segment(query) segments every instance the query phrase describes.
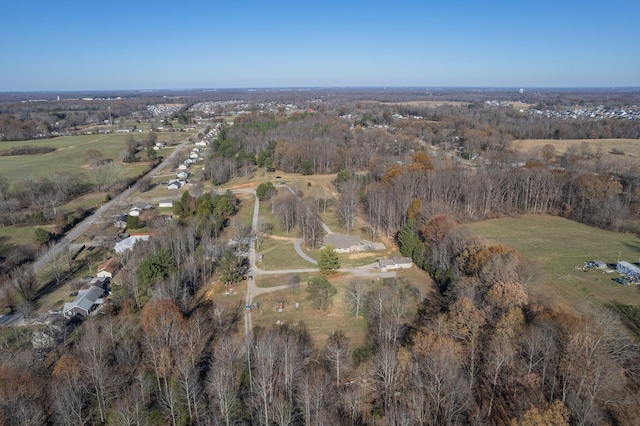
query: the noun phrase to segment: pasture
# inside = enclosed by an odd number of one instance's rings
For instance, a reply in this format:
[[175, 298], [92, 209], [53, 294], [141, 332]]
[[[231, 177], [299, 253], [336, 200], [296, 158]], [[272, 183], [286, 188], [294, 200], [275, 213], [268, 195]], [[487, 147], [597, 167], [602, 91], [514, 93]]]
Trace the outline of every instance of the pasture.
[[[0, 142], [0, 151], [26, 145], [38, 146], [55, 148], [55, 151], [43, 154], [0, 157], [0, 174], [11, 179], [29, 173], [39, 177], [45, 177], [57, 172], [81, 173], [93, 182], [93, 177], [88, 169], [86, 154], [88, 150], [99, 150], [104, 159], [110, 159], [118, 163], [125, 148], [125, 140], [130, 134], [97, 134], [93, 135], [68, 136], [49, 139], [14, 142]], [[148, 165], [144, 162], [121, 164], [124, 176], [129, 177], [137, 175]], [[177, 137], [172, 134], [161, 134], [158, 140], [165, 140]], [[145, 134], [133, 134], [136, 139], [141, 140]], [[144, 157], [143, 153], [138, 155]]]
[[619, 259], [634, 262], [638, 261], [640, 254], [640, 238], [631, 234], [617, 233], [596, 228], [558, 217], [539, 215], [525, 215], [518, 217], [495, 219], [464, 225], [475, 235], [483, 237], [491, 243], [506, 245], [516, 250], [526, 259], [537, 263], [544, 274], [544, 281], [537, 289], [538, 296], [572, 307], [578, 307], [584, 299], [599, 305], [617, 301], [624, 304], [640, 305], [640, 286], [631, 285], [625, 286], [616, 283], [611, 279], [620, 276], [616, 273], [605, 273], [601, 270], [593, 269], [581, 270], [585, 261], [598, 260], [615, 265]]
[[566, 152], [569, 146], [574, 145], [580, 146], [583, 142], [587, 143], [593, 153], [596, 153], [599, 146], [605, 154], [609, 154], [612, 150], [617, 149], [626, 155], [617, 155], [614, 157], [623, 158], [628, 156], [636, 158], [640, 156], [640, 140], [634, 139], [563, 139], [559, 140], [551, 139], [526, 139], [524, 140], [513, 140], [511, 146], [515, 149], [526, 152], [532, 149], [540, 149], [545, 145], [550, 144], [554, 146], [558, 154], [560, 155]]

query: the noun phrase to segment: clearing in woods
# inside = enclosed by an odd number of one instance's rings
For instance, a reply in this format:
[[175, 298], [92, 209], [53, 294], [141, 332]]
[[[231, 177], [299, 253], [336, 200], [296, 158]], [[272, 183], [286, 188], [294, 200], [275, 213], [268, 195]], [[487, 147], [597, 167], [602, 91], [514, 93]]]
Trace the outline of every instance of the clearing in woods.
[[493, 219], [465, 225], [475, 235], [483, 237], [493, 244], [503, 244], [515, 249], [526, 259], [537, 263], [545, 274], [545, 281], [537, 288], [539, 296], [573, 307], [579, 306], [584, 299], [596, 304], [604, 304], [615, 301], [629, 305], [640, 305], [640, 286], [630, 285], [622, 286], [611, 279], [620, 276], [616, 272], [608, 273], [594, 268], [582, 270], [585, 261], [599, 260], [614, 266], [618, 259], [633, 262], [639, 261], [640, 253], [640, 238], [634, 235], [603, 230], [555, 216], [535, 215], [524, 215], [519, 217]]
[[559, 140], [551, 139], [526, 139], [522, 140], [512, 140], [512, 147], [520, 151], [528, 151], [534, 148], [539, 149], [548, 144], [553, 145], [560, 156], [565, 152], [570, 145], [576, 145], [580, 147], [583, 143], [587, 143], [592, 153], [595, 154], [600, 146], [605, 155], [611, 155], [612, 150], [617, 150], [625, 155], [614, 156], [619, 158], [632, 157], [640, 157], [640, 141], [636, 139], [563, 139]]

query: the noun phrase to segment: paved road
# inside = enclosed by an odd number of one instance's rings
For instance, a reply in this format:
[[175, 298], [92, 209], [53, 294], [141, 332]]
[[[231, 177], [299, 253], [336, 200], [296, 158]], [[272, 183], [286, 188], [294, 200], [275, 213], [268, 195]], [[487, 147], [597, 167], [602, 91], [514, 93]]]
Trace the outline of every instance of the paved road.
[[[79, 237], [88, 230], [91, 225], [101, 218], [101, 216], [111, 208], [125, 202], [135, 190], [135, 187], [131, 187], [100, 207], [91, 215], [86, 218], [69, 231], [61, 240], [38, 258], [33, 264], [34, 269], [36, 272], [43, 268], [52, 257], [58, 255], [64, 249], [68, 249], [70, 243]], [[176, 158], [179, 153], [190, 140], [185, 140], [165, 159], [157, 166], [145, 175], [152, 178], [165, 168], [168, 164]]]
[[[302, 273], [313, 273], [318, 271], [318, 267], [310, 268], [287, 269], [273, 270], [263, 270], [257, 267], [256, 262], [256, 257], [255, 238], [251, 238], [249, 253], [249, 261], [250, 265], [248, 274], [253, 278], [247, 281], [247, 290], [245, 302], [245, 306], [251, 306], [255, 297], [261, 294], [287, 289], [288, 285], [261, 288], [256, 286], [256, 278], [260, 275], [276, 275]], [[375, 272], [376, 263], [364, 266], [351, 268], [340, 268], [339, 271], [351, 273], [357, 276], [375, 278], [385, 278], [396, 277], [396, 272]], [[294, 239], [294, 246], [298, 255], [312, 264], [317, 265], [317, 261], [304, 253], [301, 247], [302, 239]], [[257, 235], [259, 210], [259, 200], [255, 197], [254, 213], [252, 221], [252, 235]], [[252, 330], [251, 309], [245, 308], [245, 336], [250, 339], [250, 331]], [[255, 196], [255, 188], [243, 188], [232, 191], [235, 193], [252, 194]], [[329, 235], [333, 232], [322, 222], [323, 227]], [[294, 191], [287, 186], [292, 193]]]
[[[34, 270], [37, 272], [45, 266], [50, 259], [57, 255], [63, 250], [69, 250], [72, 242], [84, 233], [106, 212], [111, 208], [125, 202], [134, 191], [136, 187], [131, 187], [100, 207], [92, 214], [79, 223], [73, 228], [59, 241], [45, 252], [42, 253], [38, 259], [33, 262]], [[152, 178], [163, 170], [170, 162], [174, 160], [184, 147], [190, 141], [187, 139], [177, 146], [175, 150], [155, 168], [148, 172], [146, 176]], [[24, 325], [25, 321], [24, 316], [18, 312], [13, 314], [0, 315], [0, 325]]]
[[[297, 239], [294, 241], [294, 245], [295, 249], [299, 256], [311, 263], [317, 265], [317, 261], [309, 256], [305, 253], [304, 252], [301, 247], [302, 239]], [[323, 222], [323, 226], [325, 226], [324, 224]]]

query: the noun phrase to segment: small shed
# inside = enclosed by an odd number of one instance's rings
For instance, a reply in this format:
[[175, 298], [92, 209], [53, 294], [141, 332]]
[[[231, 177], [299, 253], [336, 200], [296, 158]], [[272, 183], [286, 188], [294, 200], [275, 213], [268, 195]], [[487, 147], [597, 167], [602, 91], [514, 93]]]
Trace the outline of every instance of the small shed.
[[606, 263], [599, 260], [597, 260], [593, 262], [594, 267], [597, 269], [605, 269], [607, 268], [607, 264]]
[[113, 278], [120, 266], [120, 261], [116, 258], [111, 258], [106, 261], [98, 265], [96, 277], [100, 277]]

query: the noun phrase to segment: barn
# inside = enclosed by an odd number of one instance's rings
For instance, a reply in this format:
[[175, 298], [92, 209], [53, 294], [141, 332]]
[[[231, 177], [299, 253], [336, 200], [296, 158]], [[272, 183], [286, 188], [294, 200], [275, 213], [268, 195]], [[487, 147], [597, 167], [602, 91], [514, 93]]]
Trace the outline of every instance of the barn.
[[617, 263], [616, 270], [620, 274], [628, 277], [635, 280], [640, 280], [640, 268], [633, 264], [625, 261], [621, 261]]

